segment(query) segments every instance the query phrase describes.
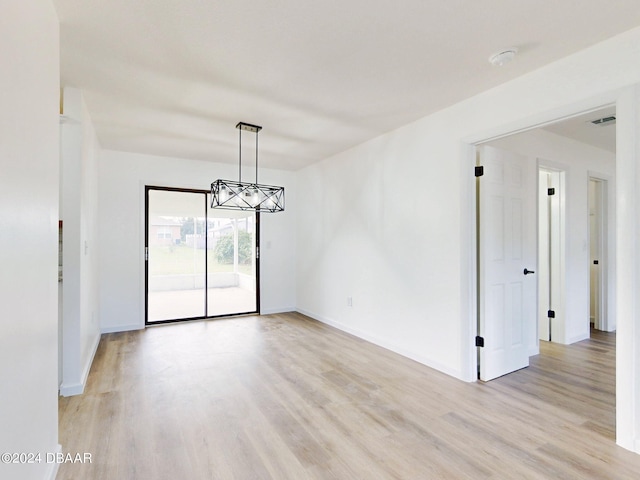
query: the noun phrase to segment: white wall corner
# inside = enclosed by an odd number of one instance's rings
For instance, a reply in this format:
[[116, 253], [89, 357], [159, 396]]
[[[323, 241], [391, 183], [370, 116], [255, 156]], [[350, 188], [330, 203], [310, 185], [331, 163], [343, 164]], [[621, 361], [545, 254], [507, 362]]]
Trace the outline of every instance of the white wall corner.
[[130, 331], [141, 330], [145, 329], [145, 325], [132, 324], [127, 325], [115, 326], [110, 326], [101, 328], [101, 334], [114, 333]]
[[616, 354], [616, 443], [622, 447], [640, 454], [640, 406], [638, 399], [640, 388], [640, 371], [636, 368], [639, 358], [640, 328], [638, 324], [638, 310], [637, 293], [640, 288], [640, 252], [637, 247], [637, 236], [640, 229], [640, 209], [638, 209], [638, 189], [640, 185], [640, 170], [637, 165], [640, 154], [640, 138], [637, 134], [640, 123], [640, 86], [635, 86], [626, 90], [619, 99], [616, 112], [617, 118], [616, 212], [617, 221], [616, 228], [617, 235], [616, 242], [616, 301], [617, 323]]
[[[45, 480], [55, 480], [59, 469], [59, 462], [52, 462], [48, 463], [47, 470], [45, 476]], [[62, 451], [62, 445], [58, 444], [53, 453], [57, 457]]]
[[85, 386], [83, 383], [67, 384], [64, 381], [60, 387], [59, 395], [65, 397], [79, 395], [83, 394]]
[[295, 312], [296, 308], [292, 306], [288, 307], [283, 307], [275, 308], [261, 309], [261, 315], [280, 314], [284, 313]]
[[[2, 19], [0, 23], [0, 56], [3, 60], [0, 87], [2, 94], [0, 117], [0, 156], [1, 160], [0, 187], [3, 208], [2, 223], [4, 234], [0, 236], [0, 250], [11, 254], [3, 254], [0, 281], [2, 285], [2, 317], [3, 333], [0, 337], [0, 348], [4, 362], [0, 370], [1, 387], [0, 442], [2, 452], [43, 453], [56, 448], [58, 433], [57, 400], [56, 396], [58, 371], [57, 341], [58, 331], [57, 256], [59, 208], [59, 149], [60, 28], [54, 5], [50, 0], [2, 1]], [[0, 478], [10, 479], [53, 478], [55, 472], [48, 473], [51, 467], [43, 462], [29, 465], [0, 465]]]
[[579, 336], [574, 336], [570, 338], [567, 344], [573, 344], [584, 340], [588, 340], [590, 338], [590, 334], [588, 332], [587, 334], [577, 335]]
[[100, 340], [100, 335], [96, 335], [95, 340], [91, 348], [91, 352], [83, 368], [80, 382], [68, 384], [64, 382], [60, 386], [59, 392], [61, 396], [68, 397], [68, 396], [81, 395], [84, 391], [90, 371]]
[[477, 320], [478, 316], [477, 305], [477, 227], [476, 204], [476, 177], [471, 173], [475, 171], [477, 155], [476, 145], [465, 143], [463, 145], [464, 153], [461, 157], [460, 180], [462, 185], [461, 192], [461, 204], [467, 208], [461, 208], [461, 237], [468, 240], [461, 243], [461, 256], [460, 269], [461, 289], [462, 293], [460, 306], [461, 318], [461, 380], [468, 382], [477, 382], [477, 359], [475, 343], [475, 338], [477, 334]]
[[413, 352], [398, 346], [386, 340], [370, 334], [361, 330], [352, 328], [343, 323], [324, 316], [315, 314], [312, 312], [302, 309], [297, 309], [298, 312], [313, 319], [359, 338], [409, 359], [463, 381], [468, 381], [461, 371], [453, 369], [443, 364], [421, 355], [417, 355]]

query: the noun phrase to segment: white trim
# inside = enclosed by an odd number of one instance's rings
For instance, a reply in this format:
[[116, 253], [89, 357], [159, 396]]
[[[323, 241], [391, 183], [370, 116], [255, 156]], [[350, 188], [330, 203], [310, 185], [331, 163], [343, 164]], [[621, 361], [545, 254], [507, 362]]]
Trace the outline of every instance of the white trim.
[[[476, 238], [477, 221], [476, 210], [476, 178], [473, 173], [476, 165], [476, 146], [468, 143], [462, 145], [465, 154], [461, 156], [461, 199], [460, 220], [461, 238], [466, 239], [460, 243], [460, 264], [461, 298], [460, 311], [462, 315], [461, 322], [461, 336], [462, 344], [460, 349], [461, 367], [461, 380], [468, 382], [473, 382], [477, 380], [477, 347], [475, 347], [475, 338], [478, 333], [477, 322], [477, 294], [476, 281], [477, 263]], [[464, 205], [471, 205], [471, 210], [465, 212]], [[470, 166], [468, 162], [469, 157], [473, 159]]]
[[138, 330], [142, 330], [146, 327], [144, 325], [134, 324], [128, 324], [130, 325], [112, 326], [104, 328], [101, 328], [101, 334], [122, 332]]
[[60, 385], [59, 394], [65, 397], [83, 394], [85, 388], [90, 370], [99, 344], [101, 336], [97, 334], [94, 343], [91, 349], [91, 353], [87, 361], [84, 366], [80, 382], [75, 384], [67, 385], [64, 382]]
[[63, 382], [64, 383], [60, 386], [59, 395], [65, 397], [79, 395], [83, 394], [85, 386], [83, 383], [78, 383], [67, 385]]
[[[52, 462], [48, 464], [47, 469], [45, 476], [45, 480], [55, 480], [59, 469], [59, 462]], [[62, 451], [62, 447], [59, 443], [53, 452], [57, 457]]]
[[616, 440], [617, 444], [631, 451], [638, 451], [639, 413], [638, 393], [639, 383], [637, 366], [639, 357], [638, 346], [639, 337], [637, 327], [638, 312], [637, 291], [640, 286], [638, 272], [640, 270], [639, 253], [636, 240], [640, 225], [640, 211], [637, 207], [639, 198], [637, 189], [640, 182], [640, 173], [637, 162], [640, 152], [640, 139], [637, 132], [640, 125], [640, 85], [635, 85], [623, 92], [616, 107], [617, 124], [616, 129], [616, 255], [615, 263], [616, 273], [616, 296], [615, 303], [617, 322], [616, 357]]
[[284, 313], [295, 312], [296, 308], [292, 306], [290, 307], [271, 308], [267, 309], [261, 309], [260, 314], [261, 315], [279, 314]]
[[303, 309], [297, 309], [298, 312], [320, 322], [330, 326], [388, 350], [446, 374], [464, 381], [465, 379], [460, 371], [452, 369], [447, 366], [421, 355], [417, 355], [414, 353], [398, 346], [384, 339], [350, 327], [342, 323], [324, 316], [318, 315]]
[[[558, 174], [558, 183], [557, 188], [560, 201], [558, 216], [559, 232], [558, 246], [552, 249], [551, 258], [556, 257], [554, 262], [557, 272], [552, 269], [546, 273], [557, 273], [558, 286], [554, 285], [553, 292], [554, 299], [552, 308], [556, 313], [556, 318], [550, 329], [551, 342], [568, 345], [574, 342], [567, 340], [568, 325], [567, 320], [567, 300], [569, 296], [567, 289], [567, 257], [566, 253], [567, 237], [567, 227], [569, 220], [568, 213], [572, 207], [568, 202], [571, 192], [570, 186], [572, 174], [570, 165], [540, 157], [536, 157], [538, 177], [541, 171]], [[539, 210], [540, 194], [538, 189], [536, 201], [539, 207], [536, 213], [537, 228], [539, 233], [539, 222], [541, 214]], [[549, 309], [547, 308], [539, 309], [537, 321], [541, 320], [541, 314]], [[540, 243], [538, 238], [538, 244], [536, 257], [540, 262]], [[540, 294], [540, 275], [539, 277], [537, 299], [539, 308]], [[538, 340], [540, 340], [540, 331], [538, 326], [537, 333]], [[545, 286], [550, 286], [547, 278]], [[541, 266], [537, 267], [542, 270]]]
[[604, 205], [603, 216], [603, 228], [604, 234], [602, 250], [603, 261], [606, 274], [602, 277], [603, 299], [605, 304], [601, 313], [600, 326], [602, 330], [612, 332], [616, 330], [616, 222], [616, 201], [617, 189], [615, 180], [615, 176], [608, 175], [594, 170], [588, 170], [588, 180], [593, 179], [602, 182], [602, 193]]
[[[146, 328], [146, 304], [147, 300], [146, 281], [146, 262], [144, 253], [145, 249], [146, 219], [146, 187], [149, 185], [155, 185], [140, 178], [139, 183], [139, 194], [140, 202], [138, 208], [139, 214], [139, 221], [140, 231], [138, 255], [138, 263], [140, 268], [139, 283], [140, 292], [139, 299], [139, 317], [140, 324], [136, 325], [131, 325], [120, 327], [113, 327], [103, 330], [103, 333], [109, 333], [142, 329]], [[161, 185], [162, 182], [156, 185]]]
[[566, 343], [569, 345], [574, 344], [574, 343], [589, 339], [590, 337], [590, 335], [588, 334], [586, 335], [580, 335], [569, 338], [568, 342]]
[[91, 352], [83, 369], [82, 380], [82, 385], [86, 385], [87, 381], [93, 361], [99, 345], [101, 337], [101, 335], [96, 335], [93, 346], [92, 345]]

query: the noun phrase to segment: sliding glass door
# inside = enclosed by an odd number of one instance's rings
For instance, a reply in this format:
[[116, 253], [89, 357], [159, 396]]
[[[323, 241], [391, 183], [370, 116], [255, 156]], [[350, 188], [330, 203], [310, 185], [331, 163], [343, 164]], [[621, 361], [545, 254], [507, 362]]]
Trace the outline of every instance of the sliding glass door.
[[258, 279], [259, 267], [257, 255], [259, 238], [256, 212], [241, 212], [214, 210], [209, 207], [210, 197], [207, 191], [186, 190], [157, 187], [146, 187], [146, 233], [145, 237], [146, 301], [146, 324], [253, 313], [258, 313], [259, 297]]
[[257, 311], [257, 228], [255, 212], [221, 210], [209, 208], [208, 218], [210, 223], [209, 236], [210, 249], [207, 259], [208, 283], [207, 296], [210, 316], [215, 316], [232, 314], [238, 311]]

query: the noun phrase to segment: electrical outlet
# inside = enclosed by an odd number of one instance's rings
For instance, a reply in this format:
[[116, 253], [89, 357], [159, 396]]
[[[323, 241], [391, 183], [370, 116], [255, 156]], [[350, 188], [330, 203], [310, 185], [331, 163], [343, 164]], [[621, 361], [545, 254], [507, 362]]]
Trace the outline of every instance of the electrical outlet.
[[347, 305], [348, 307], [352, 307], [353, 305], [353, 300], [351, 296], [348, 296], [347, 299]]

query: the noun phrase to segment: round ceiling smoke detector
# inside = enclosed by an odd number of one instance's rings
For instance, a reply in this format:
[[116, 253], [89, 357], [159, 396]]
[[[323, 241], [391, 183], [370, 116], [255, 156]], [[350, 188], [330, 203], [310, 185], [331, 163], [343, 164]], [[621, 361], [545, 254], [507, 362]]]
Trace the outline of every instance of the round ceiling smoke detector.
[[504, 50], [489, 57], [489, 61], [492, 65], [497, 66], [502, 66], [511, 61], [515, 56], [517, 52], [517, 48], [513, 47], [514, 48], [509, 48]]

